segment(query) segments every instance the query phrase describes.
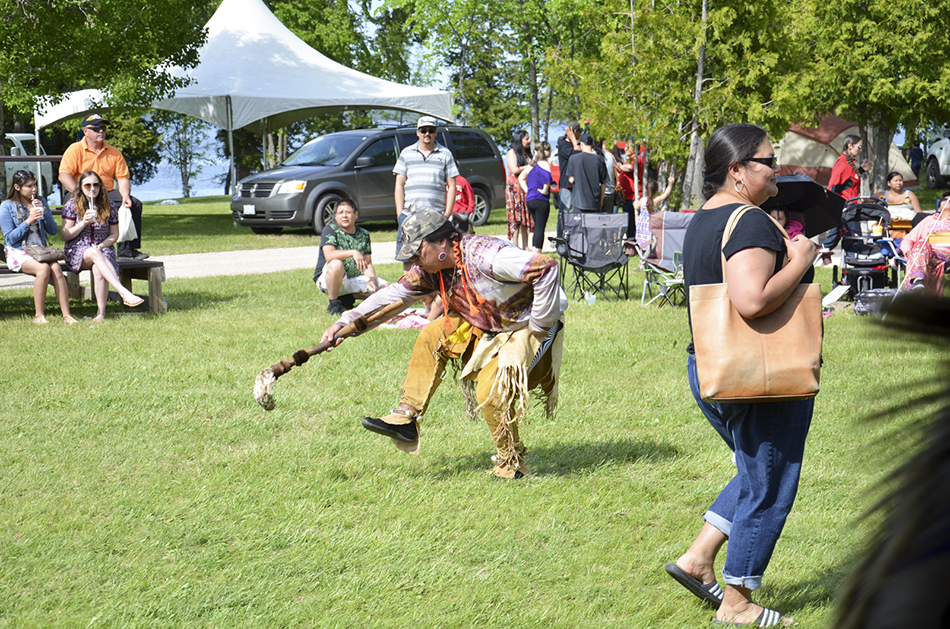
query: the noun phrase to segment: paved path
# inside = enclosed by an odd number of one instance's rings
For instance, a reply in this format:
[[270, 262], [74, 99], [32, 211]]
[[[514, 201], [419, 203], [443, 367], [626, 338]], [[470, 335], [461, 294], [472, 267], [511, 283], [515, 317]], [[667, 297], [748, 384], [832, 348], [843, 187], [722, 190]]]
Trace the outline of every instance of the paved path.
[[[191, 278], [230, 275], [251, 275], [315, 267], [320, 248], [316, 246], [283, 248], [159, 256], [153, 258], [164, 262], [167, 279], [178, 278]], [[372, 242], [374, 264], [381, 265], [395, 262], [395, 242]], [[33, 277], [20, 274], [0, 275], [0, 289], [11, 288], [32, 287]], [[554, 251], [549, 242], [545, 239], [545, 251]], [[555, 235], [552, 230], [547, 236]]]

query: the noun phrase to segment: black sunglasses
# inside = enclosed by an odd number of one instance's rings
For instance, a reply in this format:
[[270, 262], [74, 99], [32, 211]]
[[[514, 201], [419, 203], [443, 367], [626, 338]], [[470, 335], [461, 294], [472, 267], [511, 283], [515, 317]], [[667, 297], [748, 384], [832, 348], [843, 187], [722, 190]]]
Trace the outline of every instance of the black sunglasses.
[[421, 127], [420, 129], [419, 127], [419, 132], [423, 134], [435, 134], [436, 132], [436, 128], [434, 127]]
[[772, 155], [774, 156], [768, 157], [755, 157], [749, 158], [743, 161], [750, 162], [755, 162], [766, 166], [773, 170], [776, 162], [776, 156]]
[[90, 126], [85, 127], [92, 130], [96, 132], [104, 132], [107, 128], [103, 126], [94, 126], [90, 125]]
[[14, 173], [13, 177], [23, 180], [34, 180], [36, 179], [35, 175], [32, 171], [26, 170], [19, 170]]

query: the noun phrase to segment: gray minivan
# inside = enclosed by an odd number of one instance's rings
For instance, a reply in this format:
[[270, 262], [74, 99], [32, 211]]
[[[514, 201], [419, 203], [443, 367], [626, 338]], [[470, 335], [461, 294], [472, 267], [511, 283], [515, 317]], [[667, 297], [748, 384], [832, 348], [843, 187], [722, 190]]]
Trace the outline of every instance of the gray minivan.
[[[349, 130], [320, 136], [304, 145], [277, 168], [258, 173], [241, 180], [231, 201], [232, 216], [236, 223], [250, 227], [255, 234], [278, 233], [285, 227], [310, 227], [319, 235], [334, 213], [337, 202], [344, 197], [352, 199], [359, 207], [359, 221], [396, 220], [394, 196], [395, 177], [392, 172], [400, 151], [418, 140], [414, 126]], [[506, 177], [502, 156], [492, 139], [484, 131], [469, 127], [445, 126], [439, 128], [438, 142], [450, 149], [458, 162], [461, 175], [471, 184], [475, 198], [475, 208], [471, 218], [474, 225], [484, 225], [492, 208], [504, 206]]]

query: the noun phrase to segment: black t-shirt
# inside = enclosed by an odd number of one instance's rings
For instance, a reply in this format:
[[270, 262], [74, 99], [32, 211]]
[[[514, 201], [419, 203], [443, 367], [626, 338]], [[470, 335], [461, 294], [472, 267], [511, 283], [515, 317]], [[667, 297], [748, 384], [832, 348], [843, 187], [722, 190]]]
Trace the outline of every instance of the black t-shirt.
[[[786, 250], [782, 233], [763, 210], [756, 208], [742, 216], [725, 247], [721, 247], [723, 233], [730, 217], [741, 204], [730, 204], [716, 208], [698, 210], [691, 220], [684, 237], [683, 254], [684, 281], [688, 303], [689, 289], [691, 285], [714, 284], [723, 283], [721, 255], [725, 254], [727, 260], [738, 251], [754, 247], [767, 249], [778, 253], [773, 275], [782, 269]], [[814, 269], [810, 267], [799, 283], [812, 283], [814, 276]], [[693, 353], [693, 346], [691, 341], [686, 351]]]
[[559, 188], [565, 188], [572, 189], [572, 184], [568, 181], [567, 174], [567, 167], [572, 156], [581, 152], [574, 149], [574, 144], [565, 136], [561, 136], [557, 142], [557, 146], [558, 166], [560, 171], [559, 182], [558, 181]]
[[601, 185], [607, 182], [607, 174], [605, 162], [594, 153], [580, 152], [571, 158], [567, 171], [567, 175], [574, 178], [573, 188], [571, 200], [572, 209], [576, 211], [600, 211], [601, 207], [600, 200]]

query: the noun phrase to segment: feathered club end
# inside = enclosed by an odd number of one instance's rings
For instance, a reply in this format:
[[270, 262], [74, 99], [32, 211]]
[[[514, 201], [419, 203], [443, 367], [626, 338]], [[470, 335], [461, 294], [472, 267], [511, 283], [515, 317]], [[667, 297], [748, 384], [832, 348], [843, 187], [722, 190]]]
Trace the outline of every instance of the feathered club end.
[[266, 368], [256, 376], [254, 391], [254, 397], [266, 412], [275, 409], [274, 390], [274, 384], [277, 378], [271, 368]]

